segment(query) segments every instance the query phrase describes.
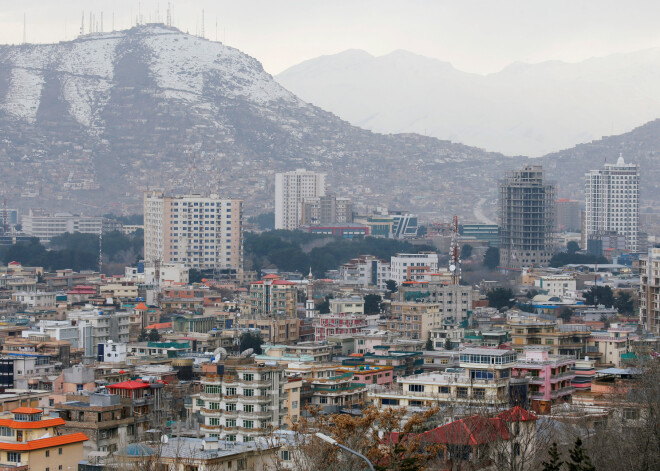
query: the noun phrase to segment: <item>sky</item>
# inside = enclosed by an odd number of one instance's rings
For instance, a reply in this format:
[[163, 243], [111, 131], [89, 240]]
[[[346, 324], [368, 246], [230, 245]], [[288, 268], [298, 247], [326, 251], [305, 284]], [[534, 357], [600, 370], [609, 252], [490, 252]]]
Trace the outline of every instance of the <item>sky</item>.
[[[243, 0], [171, 0], [172, 25], [192, 34], [200, 34], [203, 9], [205, 37], [224, 42], [260, 60], [268, 73], [275, 74], [305, 60], [350, 49], [361, 49], [378, 56], [400, 49], [446, 61], [463, 71], [484, 74], [496, 72], [514, 62], [536, 63], [551, 60], [575, 62], [594, 57], [660, 46], [660, 29], [656, 26], [660, 13], [660, 3], [656, 0], [637, 0], [630, 2], [614, 0]], [[168, 0], [0, 0], [0, 44], [17, 44], [23, 42], [24, 31], [27, 42], [44, 43], [74, 39], [79, 33], [84, 10], [86, 33], [91, 11], [99, 22], [103, 11], [103, 31], [129, 28], [140, 14], [143, 22], [165, 21]]]

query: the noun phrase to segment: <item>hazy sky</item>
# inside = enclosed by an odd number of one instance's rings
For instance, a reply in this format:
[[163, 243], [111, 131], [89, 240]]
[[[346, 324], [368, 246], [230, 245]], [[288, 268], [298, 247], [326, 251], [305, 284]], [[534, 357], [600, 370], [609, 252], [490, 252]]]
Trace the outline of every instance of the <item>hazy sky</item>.
[[[259, 59], [269, 73], [275, 74], [303, 60], [352, 48], [365, 50], [375, 55], [382, 55], [397, 49], [403, 49], [450, 62], [460, 70], [482, 73], [496, 72], [513, 61], [536, 62], [548, 60], [577, 61], [596, 56], [660, 46], [660, 29], [657, 24], [660, 13], [660, 2], [656, 0], [637, 0], [630, 2], [614, 0], [251, 0], [174, 0], [172, 4], [173, 25], [194, 34], [201, 29], [201, 11], [205, 11], [205, 34], [207, 38], [221, 40]], [[159, 20], [164, 22], [168, 3], [164, 0], [0, 0], [0, 43], [20, 43], [23, 39], [23, 16], [27, 18], [26, 38], [28, 42], [51, 42], [73, 38], [79, 34], [83, 9], [87, 31], [90, 11], [94, 12], [98, 22], [102, 11], [104, 31], [111, 31], [113, 19], [116, 30], [133, 25], [139, 11], [146, 22]]]

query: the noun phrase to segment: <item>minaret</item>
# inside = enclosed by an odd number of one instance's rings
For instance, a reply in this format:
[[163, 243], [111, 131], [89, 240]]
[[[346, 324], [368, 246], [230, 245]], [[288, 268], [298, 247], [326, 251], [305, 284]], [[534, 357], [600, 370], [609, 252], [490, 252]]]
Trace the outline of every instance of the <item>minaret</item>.
[[311, 318], [315, 317], [316, 312], [315, 305], [313, 297], [313, 276], [312, 271], [310, 266], [310, 271], [308, 277], [307, 294], [307, 298], [305, 306], [305, 314], [306, 318]]

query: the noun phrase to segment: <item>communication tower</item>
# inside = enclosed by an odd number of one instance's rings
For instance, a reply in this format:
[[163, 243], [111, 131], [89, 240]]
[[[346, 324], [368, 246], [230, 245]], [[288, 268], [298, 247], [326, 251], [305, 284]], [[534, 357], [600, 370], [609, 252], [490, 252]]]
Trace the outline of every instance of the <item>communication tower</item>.
[[458, 217], [454, 215], [451, 230], [451, 242], [450, 251], [449, 268], [451, 275], [452, 284], [459, 284], [461, 277], [461, 269], [460, 250], [458, 240], [459, 235], [458, 222]]

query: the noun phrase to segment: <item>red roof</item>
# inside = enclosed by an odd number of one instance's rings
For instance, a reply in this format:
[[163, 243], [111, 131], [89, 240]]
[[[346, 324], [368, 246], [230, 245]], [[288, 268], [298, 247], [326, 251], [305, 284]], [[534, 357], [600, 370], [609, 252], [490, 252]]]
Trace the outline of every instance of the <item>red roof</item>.
[[3, 450], [24, 451], [28, 451], [59, 446], [85, 441], [89, 439], [84, 433], [73, 433], [71, 434], [63, 435], [29, 441], [26, 443], [16, 443], [0, 442], [0, 449]]
[[497, 417], [507, 422], [522, 422], [538, 420], [538, 417], [532, 413], [524, 409], [519, 406], [517, 406], [501, 413]]
[[17, 414], [35, 414], [44, 412], [40, 409], [27, 407], [20, 407], [11, 411], [12, 413]]
[[263, 277], [264, 280], [269, 279], [278, 279], [281, 278], [277, 275], [273, 274], [270, 274]]
[[[489, 443], [500, 439], [509, 440], [509, 435], [502, 419], [496, 418], [486, 418], [477, 415], [458, 420], [453, 422], [422, 433], [418, 436], [421, 442], [432, 443], [438, 443], [454, 445], [474, 446]], [[389, 439], [398, 442], [400, 433], [396, 432], [389, 435]]]
[[172, 322], [168, 322], [164, 323], [158, 323], [152, 324], [146, 327], [147, 331], [148, 330], [157, 329], [155, 330], [163, 329], [167, 329], [172, 327]]
[[143, 302], [141, 302], [134, 308], [137, 310], [148, 310], [148, 306]]
[[140, 380], [130, 380], [126, 381], [107, 386], [108, 389], [118, 389], [129, 390], [144, 389], [149, 388], [149, 383], [144, 382]]
[[54, 418], [52, 419], [48, 419], [36, 421], [16, 421], [12, 419], [0, 419], [0, 426], [8, 427], [14, 429], [37, 429], [57, 426], [66, 424], [62, 418]]

